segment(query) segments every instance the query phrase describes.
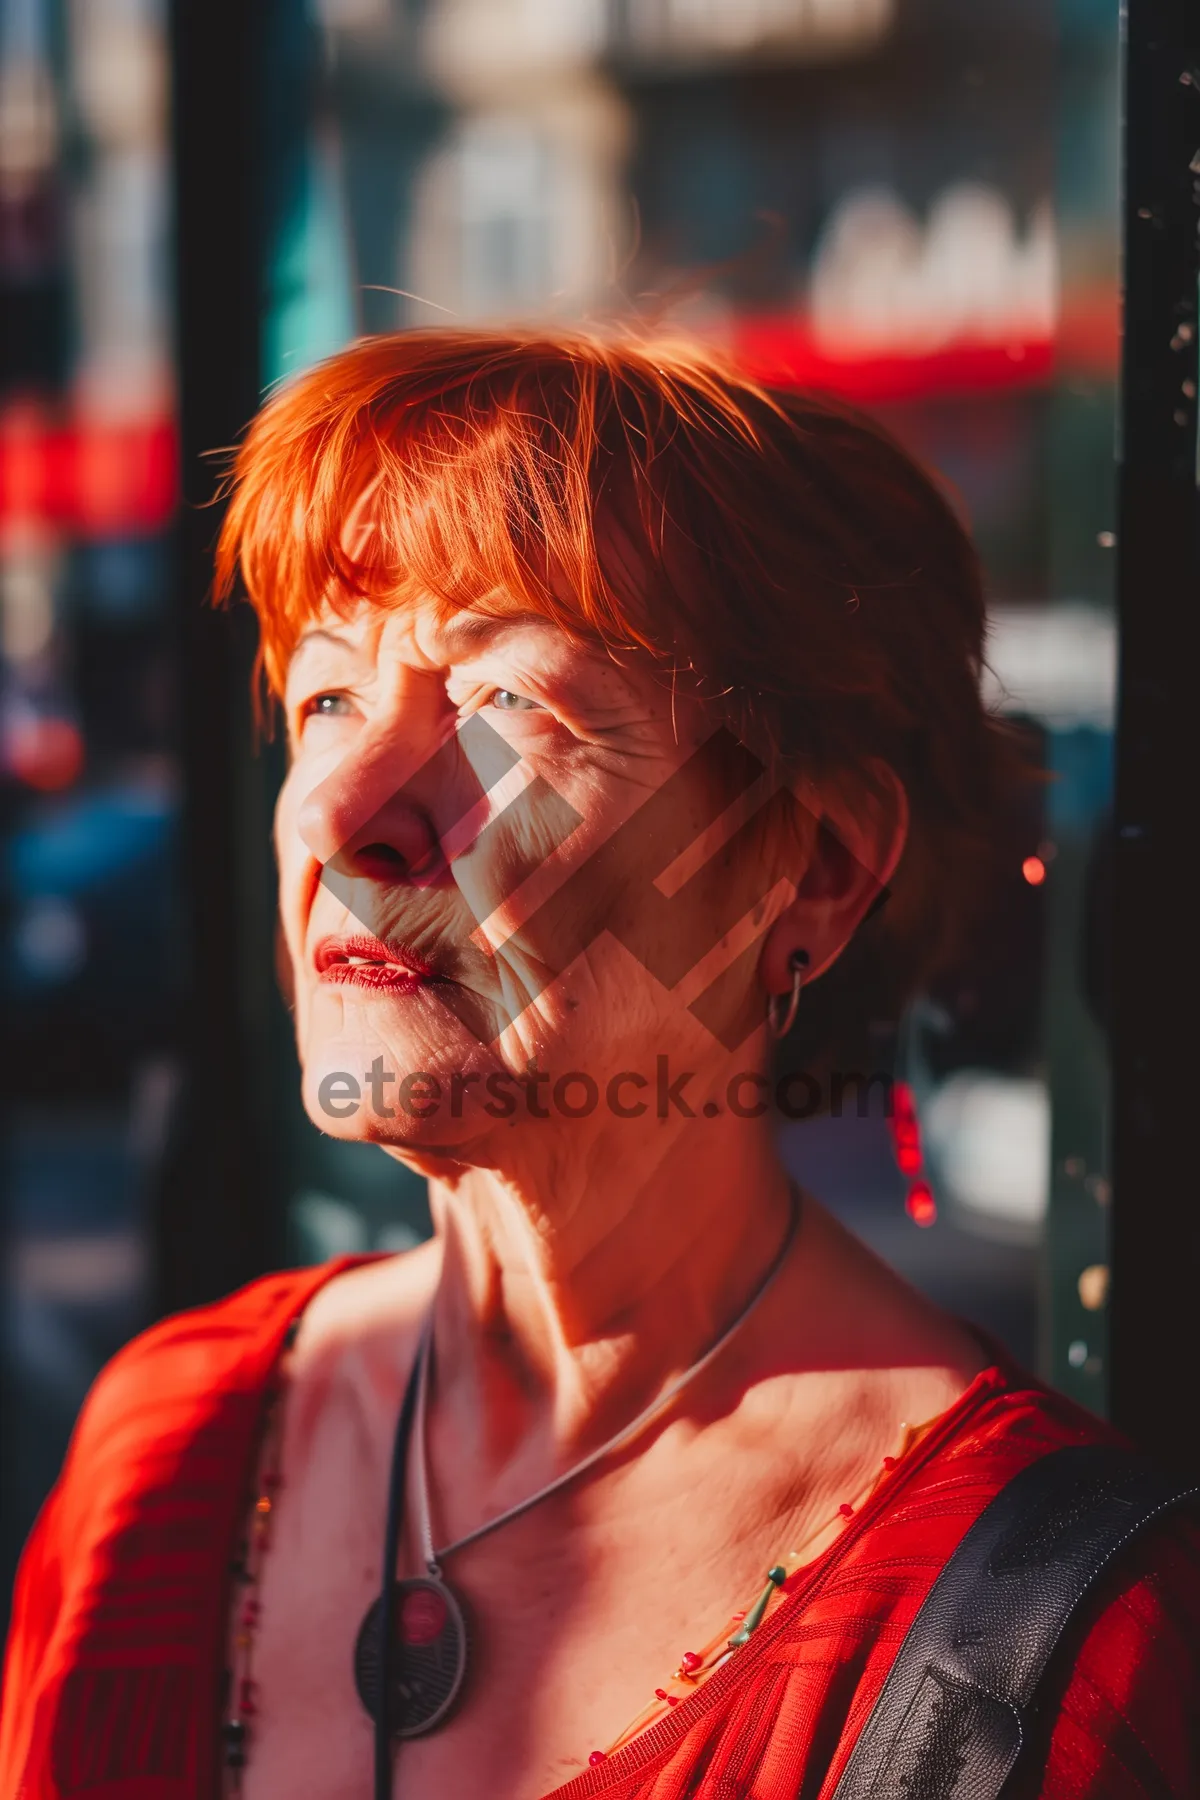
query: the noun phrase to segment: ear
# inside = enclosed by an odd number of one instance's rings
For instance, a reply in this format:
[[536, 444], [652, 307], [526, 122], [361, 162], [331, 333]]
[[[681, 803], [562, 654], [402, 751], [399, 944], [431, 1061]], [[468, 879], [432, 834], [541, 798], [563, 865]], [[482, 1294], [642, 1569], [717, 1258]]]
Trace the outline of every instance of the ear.
[[760, 978], [768, 994], [785, 994], [792, 984], [789, 958], [796, 949], [808, 951], [808, 981], [813, 979], [834, 964], [867, 914], [882, 900], [903, 852], [908, 833], [909, 811], [904, 787], [887, 764], [872, 763], [870, 786], [855, 784], [855, 793], [821, 795], [813, 852], [792, 901], [767, 933], [759, 965]]

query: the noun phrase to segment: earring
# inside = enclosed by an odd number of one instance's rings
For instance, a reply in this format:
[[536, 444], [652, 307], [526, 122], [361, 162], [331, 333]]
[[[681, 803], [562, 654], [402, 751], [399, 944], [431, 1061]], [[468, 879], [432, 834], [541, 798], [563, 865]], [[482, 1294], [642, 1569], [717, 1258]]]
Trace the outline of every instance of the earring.
[[[810, 964], [810, 954], [803, 948], [797, 948], [791, 953], [788, 964], [792, 978], [790, 993], [769, 996], [767, 1004], [767, 1019], [770, 1032], [777, 1039], [783, 1039], [791, 1029], [796, 1017], [804, 975]], [[786, 1010], [780, 1018], [780, 1003], [786, 1001]]]

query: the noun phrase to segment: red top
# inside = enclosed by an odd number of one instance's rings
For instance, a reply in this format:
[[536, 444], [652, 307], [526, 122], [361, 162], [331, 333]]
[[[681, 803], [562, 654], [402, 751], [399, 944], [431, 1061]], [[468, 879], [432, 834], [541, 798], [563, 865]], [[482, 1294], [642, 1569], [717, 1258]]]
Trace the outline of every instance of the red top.
[[[168, 1320], [129, 1345], [102, 1373], [82, 1413], [65, 1465], [27, 1546], [17, 1580], [0, 1726], [0, 1795], [5, 1800], [215, 1800], [220, 1788], [220, 1704], [231, 1560], [241, 1531], [261, 1405], [289, 1321], [347, 1259], [315, 1269], [270, 1276], [215, 1306]], [[1061, 1445], [1112, 1437], [1108, 1428], [1012, 1367], [988, 1368], [883, 1481], [831, 1549], [788, 1580], [783, 1601], [742, 1649], [687, 1700], [612, 1757], [555, 1791], [554, 1800], [829, 1800], [904, 1635], [939, 1569], [997, 1489], [1038, 1454]], [[1149, 1532], [1106, 1578], [1074, 1632], [1075, 1664], [1059, 1681], [1022, 1792], [1051, 1800], [1195, 1800], [1200, 1793], [1200, 1527], [1182, 1516]]]

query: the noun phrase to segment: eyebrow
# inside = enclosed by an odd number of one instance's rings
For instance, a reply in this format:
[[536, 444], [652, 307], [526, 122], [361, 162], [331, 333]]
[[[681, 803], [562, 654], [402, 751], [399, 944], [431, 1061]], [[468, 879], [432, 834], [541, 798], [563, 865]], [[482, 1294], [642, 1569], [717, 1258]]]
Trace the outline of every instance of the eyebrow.
[[295, 644], [288, 660], [290, 664], [307, 645], [318, 640], [322, 640], [344, 648], [353, 649], [347, 639], [322, 627], [311, 627], [302, 633]]
[[[553, 624], [544, 614], [524, 610], [490, 614], [468, 611], [457, 612], [438, 629], [439, 648], [447, 663], [481, 648], [510, 631], [529, 625], [546, 627]], [[325, 627], [313, 626], [304, 631], [297, 640], [288, 660], [289, 668], [308, 645], [320, 641], [354, 652], [357, 648], [346, 637]]]
[[492, 614], [473, 612], [460, 612], [439, 629], [440, 646], [449, 661], [462, 654], [479, 648], [509, 631], [531, 625], [546, 626], [552, 623], [544, 615], [526, 610]]

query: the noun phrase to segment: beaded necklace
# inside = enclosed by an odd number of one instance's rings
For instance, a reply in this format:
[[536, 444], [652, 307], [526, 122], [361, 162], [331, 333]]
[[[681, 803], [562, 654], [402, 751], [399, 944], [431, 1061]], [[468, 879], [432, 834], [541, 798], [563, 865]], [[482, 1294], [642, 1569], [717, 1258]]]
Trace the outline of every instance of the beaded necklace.
[[262, 1615], [259, 1594], [263, 1564], [271, 1543], [274, 1512], [282, 1485], [281, 1464], [283, 1399], [293, 1346], [300, 1326], [299, 1315], [287, 1326], [280, 1354], [263, 1396], [251, 1503], [246, 1514], [242, 1538], [230, 1570], [233, 1583], [233, 1626], [224, 1681], [222, 1739], [227, 1800], [239, 1800], [255, 1719], [258, 1711], [254, 1661], [255, 1639]]
[[[254, 1670], [254, 1643], [261, 1620], [260, 1584], [265, 1557], [270, 1549], [274, 1516], [283, 1484], [280, 1463], [285, 1390], [293, 1345], [301, 1322], [298, 1316], [286, 1329], [282, 1351], [263, 1398], [255, 1471], [242, 1539], [231, 1569], [235, 1587], [229, 1660], [225, 1676], [222, 1732], [225, 1776], [224, 1800], [240, 1800], [258, 1709], [258, 1693]], [[932, 1420], [917, 1426], [901, 1424], [897, 1454], [885, 1456], [876, 1475], [852, 1500], [844, 1502], [767, 1574], [764, 1588], [749, 1606], [734, 1613], [723, 1630], [697, 1651], [685, 1651], [669, 1682], [605, 1749], [593, 1750], [586, 1759], [588, 1766], [598, 1766], [627, 1745], [696, 1690], [749, 1639], [782, 1598], [782, 1584], [801, 1567], [804, 1554], [829, 1532], [846, 1526], [908, 1450], [931, 1428]]]
[[903, 1422], [900, 1427], [900, 1441], [896, 1454], [883, 1457], [878, 1473], [849, 1501], [844, 1502], [782, 1560], [767, 1572], [764, 1588], [750, 1606], [733, 1614], [723, 1629], [698, 1651], [685, 1651], [667, 1686], [656, 1688], [654, 1698], [604, 1750], [592, 1750], [587, 1760], [591, 1767], [605, 1762], [687, 1698], [734, 1655], [785, 1597], [781, 1586], [804, 1565], [802, 1558], [830, 1532], [843, 1530], [913, 1445], [919, 1442], [935, 1421], [931, 1420], [915, 1427]]

